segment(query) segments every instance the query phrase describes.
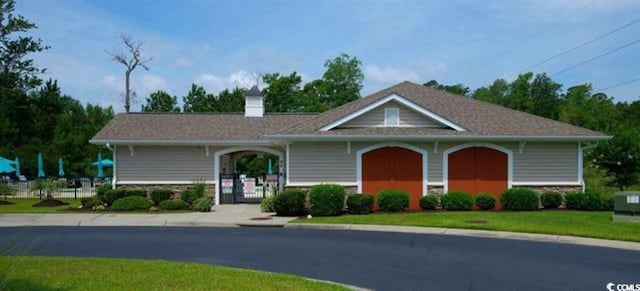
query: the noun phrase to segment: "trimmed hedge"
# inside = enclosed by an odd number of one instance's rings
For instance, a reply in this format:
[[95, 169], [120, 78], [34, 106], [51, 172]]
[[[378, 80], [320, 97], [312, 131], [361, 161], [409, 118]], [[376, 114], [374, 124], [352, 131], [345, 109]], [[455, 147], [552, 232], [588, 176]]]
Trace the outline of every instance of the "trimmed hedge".
[[288, 189], [276, 195], [275, 196], [274, 205], [274, 209], [277, 215], [282, 216], [300, 216], [305, 214], [305, 207], [306, 193], [299, 189]]
[[537, 193], [532, 190], [528, 188], [512, 188], [504, 191], [502, 195], [501, 200], [504, 209], [508, 210], [519, 211], [525, 211], [538, 210], [539, 206], [539, 198]]
[[309, 198], [310, 214], [317, 216], [335, 216], [340, 215], [345, 204], [345, 190], [343, 186], [332, 184], [320, 184], [312, 187], [309, 192]]
[[553, 192], [549, 191], [550, 192], [545, 192], [540, 196], [540, 200], [541, 204], [544, 209], [558, 209], [561, 204], [562, 206], [563, 198], [561, 194], [557, 192]]
[[87, 197], [85, 198], [81, 198], [80, 201], [83, 208], [91, 208], [95, 206], [102, 205], [103, 207], [104, 203], [99, 198], [95, 197]]
[[112, 205], [115, 201], [125, 197], [125, 189], [121, 188], [111, 190], [107, 190], [104, 194], [103, 198], [101, 200], [107, 204], [108, 205]]
[[118, 211], [143, 210], [147, 210], [152, 206], [152, 202], [144, 197], [138, 196], [129, 196], [116, 200], [111, 207], [111, 210]]
[[195, 200], [204, 197], [204, 191], [200, 191], [197, 189], [191, 188], [185, 189], [187, 190], [182, 191], [179, 198], [190, 205], [192, 205]]
[[440, 198], [436, 195], [435, 195], [429, 194], [431, 195], [424, 196], [420, 198], [419, 202], [421, 209], [426, 210], [433, 210], [437, 209], [440, 205]]
[[96, 187], [96, 192], [97, 198], [101, 200], [103, 199], [106, 192], [110, 190], [112, 190], [112, 185], [109, 183], [103, 183]]
[[180, 199], [175, 199], [173, 200], [165, 200], [159, 203], [158, 207], [161, 209], [166, 210], [186, 210], [192, 208], [189, 204], [184, 201]]
[[275, 196], [270, 196], [263, 198], [261, 202], [261, 211], [264, 212], [275, 212], [274, 206]]
[[137, 189], [125, 189], [125, 197], [136, 196], [147, 198], [147, 190], [139, 188]]
[[399, 190], [382, 190], [378, 193], [377, 200], [379, 208], [384, 211], [395, 212], [403, 210], [409, 206], [409, 195], [407, 192]]
[[592, 211], [609, 210], [611, 207], [612, 202], [609, 198], [605, 198], [600, 192], [592, 190], [588, 190], [584, 193], [578, 192], [570, 192], [565, 194], [566, 206], [568, 209]]
[[442, 196], [441, 201], [442, 206], [445, 210], [458, 211], [466, 211], [471, 210], [474, 204], [474, 199], [470, 194], [460, 191], [452, 191]]
[[488, 193], [479, 193], [475, 198], [475, 204], [479, 209], [484, 210], [490, 210], [495, 208], [496, 204], [496, 199], [492, 194]]
[[160, 202], [166, 200], [170, 199], [170, 198], [173, 194], [173, 190], [166, 188], [156, 188], [151, 191], [150, 196], [151, 200], [153, 201], [154, 205], [159, 205]]
[[375, 202], [375, 198], [373, 195], [363, 194], [356, 194], [352, 195], [349, 195], [346, 202], [347, 204], [349, 214], [368, 214], [373, 212], [373, 207]]
[[211, 211], [212, 203], [212, 199], [209, 197], [203, 197], [195, 200], [193, 204], [193, 210], [201, 212], [209, 212]]

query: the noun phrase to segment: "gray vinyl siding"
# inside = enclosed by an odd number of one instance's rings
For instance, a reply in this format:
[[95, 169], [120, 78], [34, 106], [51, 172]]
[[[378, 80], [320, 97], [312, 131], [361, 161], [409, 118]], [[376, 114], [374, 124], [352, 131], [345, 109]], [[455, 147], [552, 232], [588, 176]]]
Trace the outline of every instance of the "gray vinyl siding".
[[214, 149], [210, 147], [210, 156], [207, 157], [203, 146], [198, 147], [194, 146], [134, 146], [134, 153], [132, 157], [127, 146], [118, 146], [116, 160], [117, 173], [116, 174], [117, 182], [148, 181], [193, 181], [199, 179], [210, 181], [214, 180], [214, 164], [213, 153]]
[[357, 117], [350, 121], [338, 127], [347, 128], [378, 127], [384, 127], [385, 108], [399, 108], [399, 127], [444, 127], [444, 126], [403, 105], [393, 101], [391, 101], [362, 115]]
[[[303, 143], [292, 143], [290, 147], [290, 183], [315, 183], [326, 182], [357, 183], [356, 156], [358, 150], [377, 143], [351, 142], [351, 154], [347, 153], [347, 142], [305, 142]], [[575, 143], [526, 143], [522, 155], [518, 151], [518, 143], [493, 143], [509, 149], [513, 152], [513, 182], [528, 182], [541, 183], [564, 182], [578, 183], [578, 146], [576, 141]], [[430, 184], [443, 183], [443, 152], [447, 149], [460, 143], [439, 143], [437, 153], [434, 153], [433, 143], [407, 143], [426, 149], [428, 153], [428, 179]]]

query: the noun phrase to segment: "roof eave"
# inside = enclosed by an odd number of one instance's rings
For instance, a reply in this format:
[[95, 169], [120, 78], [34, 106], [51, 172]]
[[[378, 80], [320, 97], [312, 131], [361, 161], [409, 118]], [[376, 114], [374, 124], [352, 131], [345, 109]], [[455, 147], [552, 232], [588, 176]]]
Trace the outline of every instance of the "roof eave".
[[116, 139], [93, 139], [88, 142], [96, 145], [167, 145], [222, 145], [226, 146], [247, 145], [273, 145], [273, 142], [269, 140], [231, 140], [227, 141], [213, 140], [138, 140]]
[[453, 135], [267, 135], [266, 138], [275, 141], [383, 141], [394, 140], [417, 141], [547, 141], [551, 142], [566, 141], [597, 141], [610, 140], [612, 136], [565, 135], [555, 136], [550, 135], [546, 136], [536, 135], [537, 136], [527, 135], [499, 136], [479, 135], [463, 135], [459, 136]]

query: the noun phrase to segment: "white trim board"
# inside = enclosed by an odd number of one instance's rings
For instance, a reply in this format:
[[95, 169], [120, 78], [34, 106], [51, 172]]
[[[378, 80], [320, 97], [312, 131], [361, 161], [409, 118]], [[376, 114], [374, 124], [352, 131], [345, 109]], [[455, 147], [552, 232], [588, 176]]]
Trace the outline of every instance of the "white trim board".
[[[170, 180], [166, 181], [154, 180], [135, 180], [133, 181], [119, 181], [118, 180], [117, 185], [132, 185], [136, 184], [145, 185], [169, 185], [173, 184], [178, 185], [184, 185], [193, 184], [194, 182], [195, 181], [181, 180]], [[209, 181], [204, 181], [205, 184], [215, 184], [215, 181], [211, 180], [207, 180]]]
[[368, 146], [357, 151], [356, 156], [356, 174], [358, 193], [362, 193], [362, 156], [366, 153], [380, 148], [389, 147], [399, 147], [414, 151], [422, 155], [422, 186], [423, 196], [427, 195], [428, 191], [428, 152], [424, 149], [417, 146], [412, 145], [404, 143], [392, 142], [386, 143], [380, 143]]
[[439, 115], [397, 94], [392, 94], [388, 96], [372, 103], [356, 111], [351, 113], [344, 117], [325, 126], [320, 129], [322, 131], [327, 131], [345, 123], [374, 109], [390, 101], [395, 101], [410, 108], [411, 109], [425, 116], [454, 129], [457, 131], [466, 131], [463, 127], [454, 123]]
[[309, 187], [322, 184], [333, 184], [342, 186], [349, 187], [357, 186], [357, 183], [351, 182], [339, 182], [324, 181], [320, 182], [296, 182], [288, 183], [284, 186], [291, 187]]
[[524, 181], [522, 182], [513, 182], [512, 185], [515, 186], [582, 186], [582, 183], [578, 181], [567, 181], [547, 182], [549, 181], [542, 182], [534, 181], [528, 182]]
[[[222, 155], [235, 152], [242, 151], [253, 151], [271, 153], [269, 154], [277, 155], [280, 160], [284, 159], [284, 153], [274, 149], [265, 147], [253, 146], [242, 146], [240, 147], [232, 147], [219, 150], [214, 153], [214, 173], [215, 185], [220, 185], [220, 172], [221, 164], [220, 159]], [[220, 204], [219, 186], [215, 190], [215, 206]], [[279, 177], [282, 177], [283, 169], [279, 167]], [[280, 181], [281, 186], [283, 181]]]
[[513, 182], [513, 153], [510, 149], [497, 145], [488, 143], [480, 142], [475, 143], [467, 143], [454, 146], [447, 149], [443, 151], [443, 155], [442, 159], [443, 167], [442, 165], [444, 188], [443, 190], [446, 194], [448, 191], [448, 156], [452, 153], [464, 149], [472, 147], [484, 147], [496, 150], [507, 154], [508, 158], [508, 188], [512, 188]]

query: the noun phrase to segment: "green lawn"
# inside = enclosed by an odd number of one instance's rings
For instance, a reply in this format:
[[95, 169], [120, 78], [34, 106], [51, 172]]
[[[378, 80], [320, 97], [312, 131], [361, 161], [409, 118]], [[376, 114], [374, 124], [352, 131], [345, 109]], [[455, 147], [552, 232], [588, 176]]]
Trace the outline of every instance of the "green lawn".
[[16, 204], [6, 205], [0, 205], [0, 213], [64, 213], [68, 213], [70, 207], [77, 208], [80, 204], [80, 199], [75, 200], [73, 199], [58, 199], [60, 200], [69, 203], [69, 205], [67, 205], [56, 207], [32, 207], [32, 205], [40, 201], [39, 199], [10, 199], [6, 200]]
[[157, 213], [169, 214], [190, 213], [195, 211], [189, 210], [161, 210], [154, 212], [146, 210], [132, 211], [112, 211], [94, 212], [86, 210], [81, 210], [77, 208], [80, 206], [80, 199], [75, 200], [71, 199], [58, 199], [70, 204], [56, 207], [33, 207], [32, 205], [40, 201], [39, 199], [7, 199], [11, 202], [16, 204], [4, 205], [0, 205], [0, 214], [9, 213], [66, 213], [70, 214], [79, 213], [105, 213], [128, 214], [159, 214]]
[[498, 212], [473, 211], [465, 212], [447, 212], [443, 211], [388, 214], [352, 215], [347, 215], [335, 217], [315, 217], [311, 219], [299, 218], [293, 223], [323, 223], [356, 224], [391, 225], [456, 228], [492, 230], [579, 236], [640, 242], [640, 223], [615, 223], [611, 222], [612, 212], [593, 212], [560, 210], [542, 211], [510, 212], [506, 211]]
[[189, 263], [179, 263], [155, 260], [145, 260], [90, 258], [32, 257], [22, 257], [6, 256], [0, 258], [0, 290], [347, 290], [341, 286], [322, 282], [308, 280], [295, 276]]

